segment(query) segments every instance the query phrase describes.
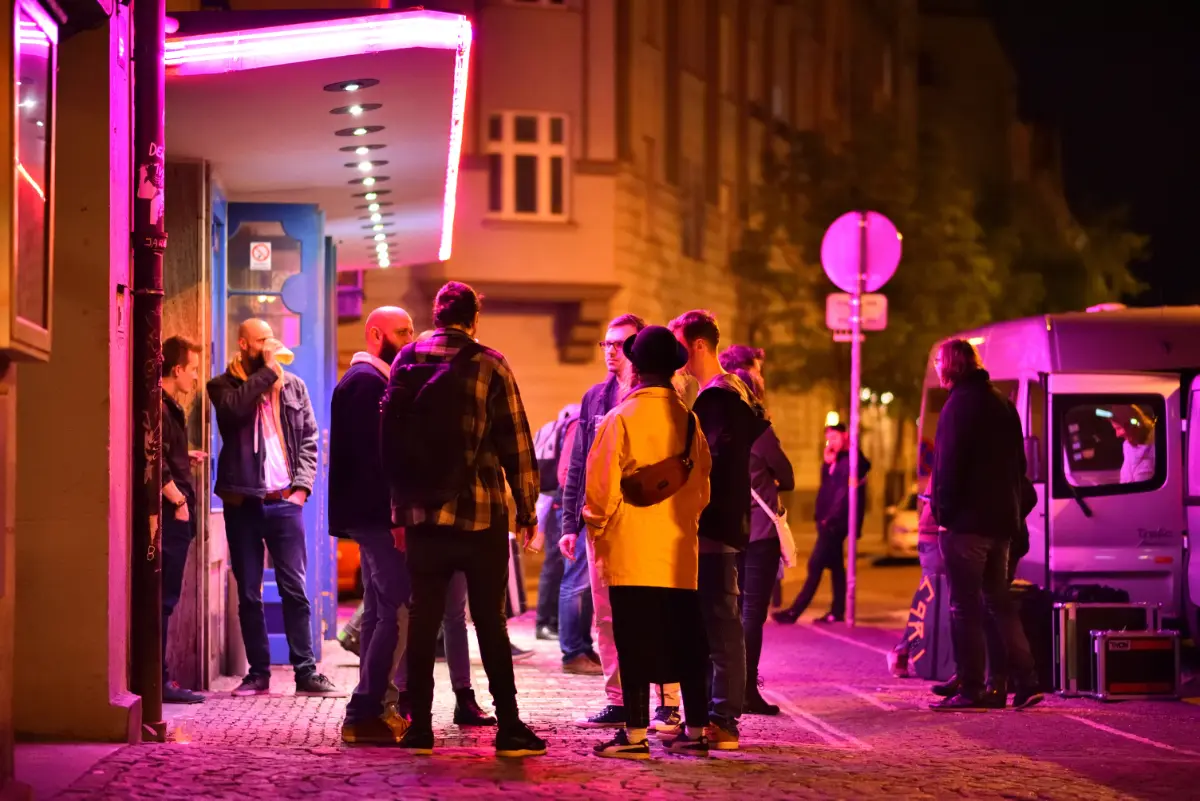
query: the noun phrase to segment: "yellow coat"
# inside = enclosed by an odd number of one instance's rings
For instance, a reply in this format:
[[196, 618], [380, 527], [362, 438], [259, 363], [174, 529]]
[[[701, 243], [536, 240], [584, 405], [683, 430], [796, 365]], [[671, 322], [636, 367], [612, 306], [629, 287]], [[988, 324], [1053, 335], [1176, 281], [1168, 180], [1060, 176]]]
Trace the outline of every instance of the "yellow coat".
[[707, 443], [697, 421], [692, 447], [693, 468], [686, 484], [671, 497], [653, 507], [637, 507], [624, 502], [619, 481], [640, 468], [683, 453], [688, 411], [672, 388], [646, 387], [634, 391], [602, 419], [587, 460], [584, 519], [593, 540], [596, 568], [607, 586], [645, 586], [696, 590], [697, 585], [699, 516], [709, 502], [711, 458]]

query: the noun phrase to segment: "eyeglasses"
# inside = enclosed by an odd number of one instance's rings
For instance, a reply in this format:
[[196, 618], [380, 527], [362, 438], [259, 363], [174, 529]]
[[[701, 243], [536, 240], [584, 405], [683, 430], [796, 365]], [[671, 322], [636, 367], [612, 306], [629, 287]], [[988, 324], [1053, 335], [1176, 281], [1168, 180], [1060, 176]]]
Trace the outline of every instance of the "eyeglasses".
[[602, 350], [616, 350], [621, 348], [625, 342], [622, 341], [601, 341], [596, 344]]

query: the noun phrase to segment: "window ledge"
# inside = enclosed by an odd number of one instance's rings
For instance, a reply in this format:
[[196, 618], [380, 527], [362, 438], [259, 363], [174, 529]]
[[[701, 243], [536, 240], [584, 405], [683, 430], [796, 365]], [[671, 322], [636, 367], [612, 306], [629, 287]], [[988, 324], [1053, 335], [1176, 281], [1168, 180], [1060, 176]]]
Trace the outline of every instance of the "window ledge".
[[485, 215], [482, 219], [483, 227], [501, 230], [520, 229], [531, 227], [538, 227], [575, 229], [579, 227], [577, 222], [567, 217], [559, 218], [549, 218], [532, 216], [526, 217], [519, 217], [499, 215]]

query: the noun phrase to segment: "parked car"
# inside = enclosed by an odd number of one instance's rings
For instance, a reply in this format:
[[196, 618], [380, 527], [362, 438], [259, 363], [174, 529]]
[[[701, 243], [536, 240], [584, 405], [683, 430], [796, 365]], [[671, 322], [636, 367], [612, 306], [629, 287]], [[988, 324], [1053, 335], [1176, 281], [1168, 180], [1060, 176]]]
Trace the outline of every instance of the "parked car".
[[919, 519], [917, 487], [914, 485], [901, 503], [886, 509], [887, 529], [886, 551], [889, 558], [914, 559], [918, 557], [918, 523]]
[[337, 587], [339, 595], [344, 594], [361, 597], [363, 593], [363, 587], [359, 548], [355, 541], [343, 538], [338, 538], [336, 554], [337, 562]]

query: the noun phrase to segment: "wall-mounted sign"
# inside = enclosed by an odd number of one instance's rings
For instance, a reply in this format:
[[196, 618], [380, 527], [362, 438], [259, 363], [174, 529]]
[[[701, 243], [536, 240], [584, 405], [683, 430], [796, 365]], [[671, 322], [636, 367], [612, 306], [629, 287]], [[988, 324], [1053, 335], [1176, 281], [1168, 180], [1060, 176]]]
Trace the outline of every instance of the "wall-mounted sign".
[[249, 269], [252, 271], [270, 271], [272, 268], [272, 246], [270, 242], [250, 242], [250, 258]]

